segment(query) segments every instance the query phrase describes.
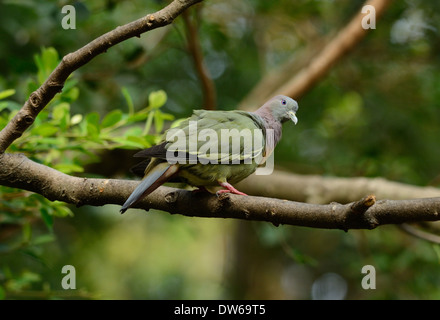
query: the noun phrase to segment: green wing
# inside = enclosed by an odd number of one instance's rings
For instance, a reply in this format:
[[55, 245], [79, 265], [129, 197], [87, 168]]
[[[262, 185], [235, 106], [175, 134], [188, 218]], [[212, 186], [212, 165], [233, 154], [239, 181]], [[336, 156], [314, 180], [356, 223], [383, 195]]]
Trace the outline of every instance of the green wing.
[[217, 111], [195, 110], [192, 116], [180, 123], [178, 127], [168, 130], [165, 136], [166, 148], [170, 153], [178, 154], [177, 158], [187, 162], [214, 163], [228, 164], [260, 162], [258, 161], [263, 158], [265, 146], [265, 131], [262, 119], [257, 115], [242, 111]]

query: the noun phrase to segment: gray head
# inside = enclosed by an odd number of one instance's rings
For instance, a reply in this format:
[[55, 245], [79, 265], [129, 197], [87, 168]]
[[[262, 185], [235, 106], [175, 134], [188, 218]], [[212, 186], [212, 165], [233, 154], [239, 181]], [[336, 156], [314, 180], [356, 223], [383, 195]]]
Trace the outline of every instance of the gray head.
[[298, 120], [296, 116], [296, 113], [298, 109], [298, 103], [294, 100], [289, 97], [282, 95], [277, 95], [266, 102], [258, 111], [269, 112], [272, 116], [274, 120], [279, 121], [283, 123], [290, 120], [297, 124]]

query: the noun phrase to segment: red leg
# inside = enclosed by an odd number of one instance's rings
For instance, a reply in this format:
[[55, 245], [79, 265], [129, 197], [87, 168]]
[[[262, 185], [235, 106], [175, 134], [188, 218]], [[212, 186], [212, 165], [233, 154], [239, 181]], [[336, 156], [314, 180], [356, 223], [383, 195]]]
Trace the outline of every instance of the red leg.
[[226, 190], [220, 190], [215, 193], [218, 195], [224, 193], [230, 193], [228, 192], [235, 194], [247, 196], [248, 195], [244, 193], [239, 191], [232, 186], [232, 185], [227, 182], [219, 182], [219, 183], [221, 186], [226, 188]]

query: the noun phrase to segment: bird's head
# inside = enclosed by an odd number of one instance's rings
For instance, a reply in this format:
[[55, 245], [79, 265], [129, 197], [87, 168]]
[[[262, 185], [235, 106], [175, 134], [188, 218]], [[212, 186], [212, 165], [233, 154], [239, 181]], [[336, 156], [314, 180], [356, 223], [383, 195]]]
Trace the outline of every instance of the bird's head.
[[263, 107], [267, 107], [268, 111], [272, 114], [273, 118], [283, 123], [290, 120], [297, 124], [298, 120], [296, 116], [296, 113], [298, 109], [298, 103], [294, 100], [289, 97], [282, 95], [277, 95], [266, 102]]

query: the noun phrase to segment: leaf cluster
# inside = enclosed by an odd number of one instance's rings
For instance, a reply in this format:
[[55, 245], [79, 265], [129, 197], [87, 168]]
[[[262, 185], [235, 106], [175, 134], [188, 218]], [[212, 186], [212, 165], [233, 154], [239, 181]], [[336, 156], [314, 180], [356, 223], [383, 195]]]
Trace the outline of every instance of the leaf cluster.
[[[167, 94], [162, 90], [151, 92], [146, 107], [136, 110], [131, 96], [127, 89], [123, 87], [121, 94], [125, 97], [126, 106], [113, 110], [102, 117], [98, 112], [91, 112], [84, 115], [72, 112], [72, 106], [78, 98], [80, 93], [75, 77], [71, 76], [66, 82], [64, 88], [37, 117], [33, 125], [9, 148], [8, 152], [22, 152], [33, 160], [56, 169], [67, 174], [82, 174], [84, 165], [93, 162], [100, 162], [99, 151], [119, 148], [126, 149], [135, 149], [148, 148], [158, 140], [166, 122], [175, 119], [172, 115], [162, 111], [161, 107], [167, 102]], [[10, 256], [19, 253], [24, 253], [38, 259], [42, 245], [54, 239], [53, 229], [54, 217], [66, 217], [74, 215], [68, 205], [58, 201], [52, 202], [40, 195], [17, 189], [0, 186], [0, 255]], [[7, 292], [28, 289], [40, 280], [39, 275], [26, 270], [19, 274], [14, 274], [7, 265], [0, 265], [0, 298], [5, 296]], [[42, 48], [40, 54], [35, 55], [34, 59], [37, 67], [37, 75], [27, 81], [26, 88], [28, 96], [41, 85], [60, 61], [57, 51], [53, 48]], [[0, 127], [4, 127], [15, 115], [22, 106], [10, 99], [17, 93], [12, 89], [0, 91]], [[45, 228], [38, 227], [42, 222]]]

